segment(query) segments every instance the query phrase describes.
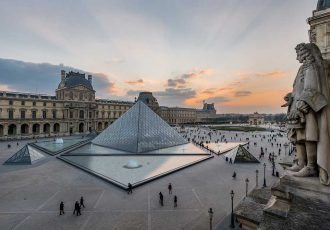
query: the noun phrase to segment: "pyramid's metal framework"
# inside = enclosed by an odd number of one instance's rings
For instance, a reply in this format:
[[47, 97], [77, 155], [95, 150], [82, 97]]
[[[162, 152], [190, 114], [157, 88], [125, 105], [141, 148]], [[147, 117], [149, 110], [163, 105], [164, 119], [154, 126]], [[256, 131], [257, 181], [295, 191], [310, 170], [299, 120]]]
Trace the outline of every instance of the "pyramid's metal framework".
[[44, 158], [45, 156], [32, 147], [28, 145], [26, 145], [22, 148], [6, 161], [4, 164], [32, 164]]
[[153, 111], [146, 105], [139, 100], [135, 105], [95, 138], [92, 142], [94, 144], [110, 148], [122, 150], [133, 153], [141, 153], [159, 149], [166, 148], [178, 145], [187, 144], [188, 142], [178, 133]]

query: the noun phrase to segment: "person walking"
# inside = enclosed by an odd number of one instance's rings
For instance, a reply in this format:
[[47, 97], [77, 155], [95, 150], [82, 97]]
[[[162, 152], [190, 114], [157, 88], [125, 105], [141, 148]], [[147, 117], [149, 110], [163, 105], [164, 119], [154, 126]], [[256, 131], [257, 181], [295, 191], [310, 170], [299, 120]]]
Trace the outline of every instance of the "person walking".
[[164, 207], [163, 199], [163, 195], [160, 191], [159, 196], [159, 201], [162, 207], [163, 205]]
[[233, 177], [234, 180], [236, 177], [236, 172], [234, 171], [232, 178]]
[[174, 207], [177, 207], [177, 196], [175, 194], [174, 199]]
[[76, 201], [74, 207], [74, 209], [73, 214], [79, 215], [78, 214], [78, 208], [79, 204], [78, 201]]
[[131, 193], [132, 195], [132, 187], [131, 183], [128, 183], [128, 188], [127, 193], [130, 194]]
[[77, 216], [80, 216], [81, 214], [81, 207], [77, 201]]
[[61, 201], [60, 206], [60, 215], [65, 214], [64, 211], [64, 203], [65, 202]]
[[170, 182], [168, 186], [169, 194], [172, 194], [172, 186]]
[[81, 196], [80, 201], [80, 207], [81, 207], [85, 208], [84, 204], [84, 200], [83, 196]]

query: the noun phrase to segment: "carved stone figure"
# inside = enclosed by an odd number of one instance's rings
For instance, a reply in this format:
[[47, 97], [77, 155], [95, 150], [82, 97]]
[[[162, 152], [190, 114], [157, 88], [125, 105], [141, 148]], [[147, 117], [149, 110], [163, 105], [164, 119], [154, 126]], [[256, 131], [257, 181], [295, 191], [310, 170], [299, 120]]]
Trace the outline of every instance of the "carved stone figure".
[[330, 101], [328, 76], [329, 74], [329, 67], [326, 61], [323, 60], [319, 48], [313, 43], [302, 43], [296, 46], [297, 60], [302, 64], [299, 69], [293, 85], [293, 90], [291, 94], [286, 95], [285, 99], [287, 102], [284, 106], [288, 106], [287, 122], [288, 132], [289, 140], [296, 146], [298, 162], [287, 170], [294, 171], [293, 175], [299, 177], [315, 176], [319, 175], [321, 183], [330, 186]]

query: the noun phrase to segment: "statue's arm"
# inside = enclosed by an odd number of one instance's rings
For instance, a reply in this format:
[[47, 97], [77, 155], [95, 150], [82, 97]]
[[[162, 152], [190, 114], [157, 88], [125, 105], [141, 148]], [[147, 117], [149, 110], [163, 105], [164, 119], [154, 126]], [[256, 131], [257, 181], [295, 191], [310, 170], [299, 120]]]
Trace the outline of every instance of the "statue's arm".
[[313, 111], [317, 112], [327, 105], [327, 101], [326, 97], [322, 94], [321, 90], [320, 81], [320, 77], [326, 77], [324, 76], [319, 76], [319, 74], [317, 70], [315, 65], [313, 65], [305, 71], [304, 80], [304, 86], [303, 91], [300, 98], [299, 99], [297, 106], [298, 109], [306, 113], [306, 112], [310, 107]]

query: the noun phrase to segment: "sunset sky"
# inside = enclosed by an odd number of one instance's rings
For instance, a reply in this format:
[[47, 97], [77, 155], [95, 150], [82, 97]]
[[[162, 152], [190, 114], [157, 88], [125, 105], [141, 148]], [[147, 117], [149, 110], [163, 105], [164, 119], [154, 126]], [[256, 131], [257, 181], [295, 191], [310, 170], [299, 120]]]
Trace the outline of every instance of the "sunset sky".
[[[203, 100], [214, 102], [219, 113], [228, 113], [232, 112], [247, 113], [256, 111], [264, 113], [285, 112], [280, 106], [283, 102], [282, 97], [290, 90], [299, 65], [296, 59], [294, 47], [299, 43], [308, 41], [308, 26], [306, 21], [316, 7], [317, 1], [311, 0], [141, 0], [84, 0], [80, 1], [64, 0], [51, 1], [41, 0], [1, 0], [0, 5], [0, 90], [6, 90], [44, 93], [53, 95], [60, 79], [60, 67], [73, 68], [94, 74], [95, 89], [99, 98], [134, 100], [139, 91], [153, 91], [161, 105], [200, 108]], [[13, 60], [20, 61], [18, 65], [13, 65]]]

